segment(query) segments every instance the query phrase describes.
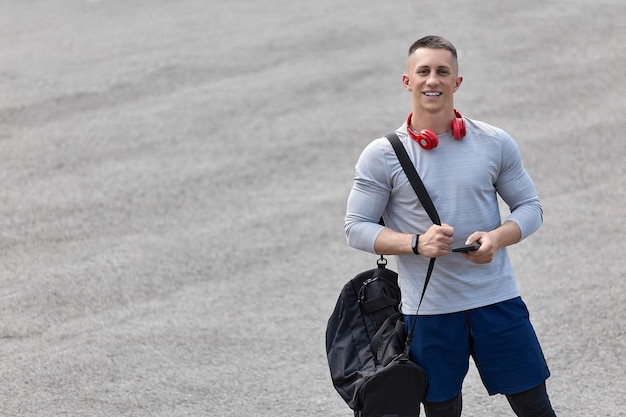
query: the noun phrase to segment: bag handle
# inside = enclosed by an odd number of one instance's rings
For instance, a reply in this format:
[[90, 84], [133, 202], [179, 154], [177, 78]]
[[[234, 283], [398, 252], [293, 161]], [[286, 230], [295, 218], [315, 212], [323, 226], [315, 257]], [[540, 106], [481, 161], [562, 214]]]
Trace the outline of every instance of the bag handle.
[[[415, 167], [411, 161], [405, 148], [395, 132], [385, 135], [392, 146], [407, 177], [417, 195], [419, 200], [434, 224], [441, 225], [441, 221], [434, 205]], [[432, 274], [436, 258], [431, 258], [429, 264], [426, 277], [418, 306], [415, 314], [416, 318], [413, 322], [410, 331], [408, 332], [404, 351], [402, 355], [404, 360], [408, 360], [409, 356], [410, 346], [412, 339], [419, 310], [424, 297], [425, 292]]]

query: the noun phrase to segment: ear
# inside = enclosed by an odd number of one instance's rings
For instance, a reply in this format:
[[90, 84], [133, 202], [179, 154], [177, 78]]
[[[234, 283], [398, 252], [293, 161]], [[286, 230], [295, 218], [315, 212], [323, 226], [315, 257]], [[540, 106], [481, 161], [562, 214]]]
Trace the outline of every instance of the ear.
[[459, 76], [456, 81], [453, 91], [456, 92], [456, 91], [460, 86], [463, 80], [463, 77], [461, 76]]
[[407, 90], [408, 91], [412, 91], [410, 84], [410, 79], [408, 75], [407, 74], [403, 74], [402, 79], [403, 84]]

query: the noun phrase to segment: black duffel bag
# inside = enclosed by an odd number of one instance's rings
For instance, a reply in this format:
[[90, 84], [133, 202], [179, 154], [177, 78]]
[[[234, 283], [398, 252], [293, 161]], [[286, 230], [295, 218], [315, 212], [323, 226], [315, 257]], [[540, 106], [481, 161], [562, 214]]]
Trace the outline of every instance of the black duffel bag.
[[[335, 387], [353, 410], [356, 417], [418, 417], [420, 413], [420, 403], [424, 400], [428, 381], [425, 371], [418, 365], [409, 359], [410, 347], [421, 304], [434, 267], [435, 259], [431, 258], [421, 296], [411, 329], [406, 333], [402, 313], [397, 310], [388, 316], [371, 339], [370, 346], [371, 355], [364, 354], [362, 342], [356, 349], [349, 345], [367, 339], [359, 335], [368, 334], [362, 330], [365, 320], [355, 320], [349, 321], [344, 313], [349, 310], [355, 311], [353, 303], [340, 298], [327, 328], [326, 341], [327, 353]], [[402, 144], [394, 132], [387, 136], [411, 184], [424, 208], [434, 224], [442, 225], [432, 201]], [[397, 287], [397, 274], [379, 266], [379, 270], [392, 272], [394, 283]], [[351, 336], [350, 343], [339, 344], [334, 342], [346, 339]], [[381, 298], [385, 298], [385, 290], [379, 290]], [[341, 389], [347, 385], [352, 389], [347, 392]], [[354, 317], [364, 312], [362, 308]], [[353, 371], [346, 375], [349, 368]], [[349, 395], [355, 390], [354, 396]]]

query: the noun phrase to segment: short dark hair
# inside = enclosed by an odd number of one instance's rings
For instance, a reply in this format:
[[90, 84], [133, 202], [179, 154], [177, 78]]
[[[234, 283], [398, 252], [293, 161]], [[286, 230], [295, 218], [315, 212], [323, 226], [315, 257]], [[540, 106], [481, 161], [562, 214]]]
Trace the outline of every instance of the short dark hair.
[[408, 56], [411, 56], [416, 50], [420, 48], [443, 49], [450, 51], [455, 59], [457, 59], [457, 53], [456, 49], [452, 43], [446, 39], [440, 36], [430, 35], [417, 40], [413, 43], [409, 49]]

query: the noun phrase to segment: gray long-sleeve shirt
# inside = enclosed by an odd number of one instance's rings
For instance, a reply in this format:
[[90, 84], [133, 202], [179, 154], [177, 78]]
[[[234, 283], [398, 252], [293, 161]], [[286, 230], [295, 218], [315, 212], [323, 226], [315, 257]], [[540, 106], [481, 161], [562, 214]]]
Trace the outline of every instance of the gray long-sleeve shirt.
[[[510, 136], [502, 130], [484, 123], [465, 118], [467, 133], [461, 140], [455, 140], [450, 132], [439, 136], [439, 145], [435, 149], [425, 150], [407, 136], [405, 123], [396, 132], [406, 149], [434, 203], [442, 222], [455, 227], [454, 246], [462, 246], [469, 235], [476, 231], [490, 231], [502, 225], [497, 194], [509, 207], [511, 212], [507, 220], [513, 221], [521, 228], [522, 240], [538, 229], [542, 222], [542, 208], [534, 185], [522, 164], [518, 147]], [[359, 158], [353, 187], [349, 196], [345, 221], [345, 230], [349, 246], [374, 253], [374, 241], [382, 229], [378, 222], [382, 215], [387, 227], [402, 233], [424, 233], [432, 224], [405, 175], [392, 147], [386, 138], [380, 138], [369, 144]], [[488, 305], [520, 296], [506, 248], [501, 248], [491, 263], [484, 265], [474, 264], [455, 252], [438, 258], [420, 310], [420, 314], [444, 314]], [[399, 283], [402, 293], [402, 311], [406, 314], [415, 314], [421, 293], [429, 260], [425, 257], [411, 254], [397, 256]]]

